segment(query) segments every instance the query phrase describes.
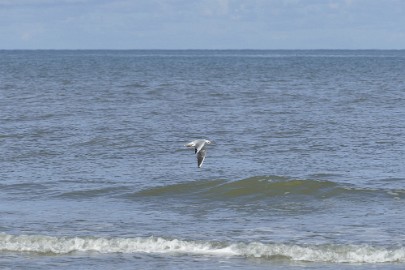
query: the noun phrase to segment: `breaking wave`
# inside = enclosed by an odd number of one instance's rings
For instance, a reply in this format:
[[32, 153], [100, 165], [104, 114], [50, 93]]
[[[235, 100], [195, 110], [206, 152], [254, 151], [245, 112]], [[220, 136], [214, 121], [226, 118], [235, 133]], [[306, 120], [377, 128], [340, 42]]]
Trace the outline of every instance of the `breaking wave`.
[[244, 243], [232, 243], [209, 241], [196, 241], [173, 239], [167, 239], [159, 237], [110, 238], [98, 237], [57, 237], [38, 235], [11, 235], [3, 233], [0, 236], [0, 252], [28, 252], [44, 256], [51, 255], [68, 255], [75, 252], [121, 253], [145, 253], [174, 255], [178, 254], [208, 256], [258, 258], [270, 260], [284, 260], [310, 262], [351, 263], [405, 263], [405, 247], [394, 248], [376, 247], [368, 245], [302, 245], [270, 243], [266, 244], [258, 242]]

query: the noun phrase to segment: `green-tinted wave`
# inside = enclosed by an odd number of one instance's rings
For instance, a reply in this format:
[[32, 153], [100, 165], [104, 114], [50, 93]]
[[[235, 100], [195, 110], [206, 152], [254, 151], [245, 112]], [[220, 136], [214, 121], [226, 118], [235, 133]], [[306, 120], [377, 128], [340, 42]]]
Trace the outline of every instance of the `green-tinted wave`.
[[362, 196], [369, 196], [373, 197], [382, 195], [397, 198], [405, 198], [405, 190], [395, 190], [373, 189], [350, 186], [332, 181], [303, 179], [293, 179], [285, 177], [273, 176], [256, 176], [235, 181], [229, 181], [220, 179], [216, 180], [198, 181], [189, 182], [151, 188], [138, 192], [133, 195], [144, 197], [163, 196], [176, 197], [180, 196], [183, 197], [187, 196], [204, 198], [216, 200], [223, 200], [243, 198], [255, 199], [256, 200], [275, 197], [291, 197], [304, 196], [316, 198], [327, 198], [351, 196], [351, 197]]

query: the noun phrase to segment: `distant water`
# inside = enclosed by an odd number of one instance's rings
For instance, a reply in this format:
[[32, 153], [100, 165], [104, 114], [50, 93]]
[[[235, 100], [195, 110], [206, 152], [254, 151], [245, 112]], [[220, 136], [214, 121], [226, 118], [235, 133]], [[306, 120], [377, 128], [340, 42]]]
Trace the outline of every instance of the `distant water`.
[[[405, 269], [405, 51], [192, 51], [0, 51], [0, 269], [7, 269], [299, 269]], [[198, 138], [212, 139], [216, 145], [209, 145], [204, 166], [198, 170], [194, 151], [183, 147], [185, 143]]]

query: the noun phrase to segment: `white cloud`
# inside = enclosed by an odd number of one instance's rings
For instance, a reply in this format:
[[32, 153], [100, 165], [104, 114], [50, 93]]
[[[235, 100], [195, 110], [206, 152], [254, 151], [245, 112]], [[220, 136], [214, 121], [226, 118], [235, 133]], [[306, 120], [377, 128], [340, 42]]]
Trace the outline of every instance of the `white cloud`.
[[42, 24], [32, 24], [28, 25], [24, 25], [19, 34], [20, 34], [20, 38], [25, 42], [30, 41], [36, 38], [45, 32]]

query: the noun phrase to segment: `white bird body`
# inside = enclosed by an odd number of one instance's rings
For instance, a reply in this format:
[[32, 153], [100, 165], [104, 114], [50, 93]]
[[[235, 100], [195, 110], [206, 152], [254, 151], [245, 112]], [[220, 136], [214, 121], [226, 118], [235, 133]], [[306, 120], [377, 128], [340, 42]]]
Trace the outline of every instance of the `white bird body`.
[[197, 139], [185, 145], [187, 147], [194, 147], [196, 156], [197, 158], [197, 162], [198, 168], [201, 168], [206, 156], [206, 151], [205, 147], [207, 144], [211, 144], [211, 141], [204, 139]]

